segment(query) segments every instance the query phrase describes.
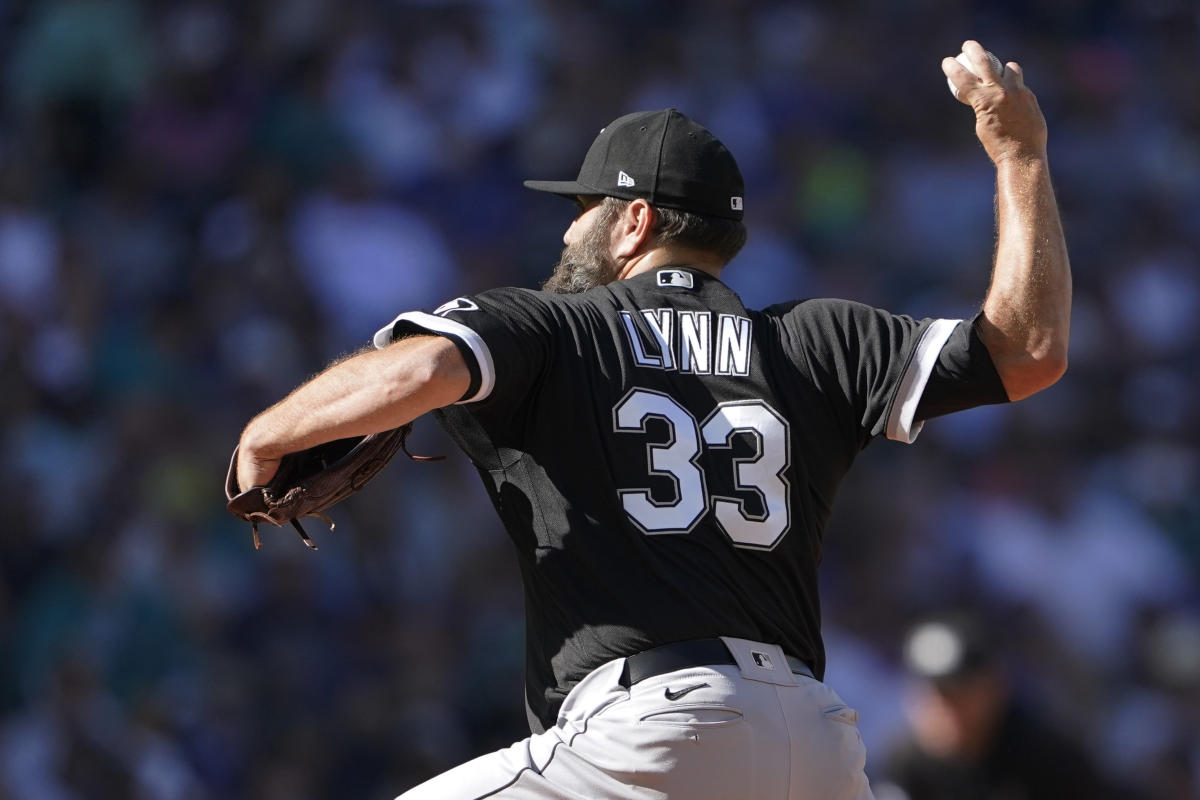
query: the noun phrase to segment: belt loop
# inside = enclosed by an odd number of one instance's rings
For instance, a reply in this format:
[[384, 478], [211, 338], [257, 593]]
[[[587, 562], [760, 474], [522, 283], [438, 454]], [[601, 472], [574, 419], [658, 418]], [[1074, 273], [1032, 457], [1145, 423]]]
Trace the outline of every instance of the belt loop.
[[720, 637], [732, 654], [744, 678], [782, 686], [794, 686], [800, 683], [792, 669], [790, 662], [782, 648], [778, 645], [731, 637]]

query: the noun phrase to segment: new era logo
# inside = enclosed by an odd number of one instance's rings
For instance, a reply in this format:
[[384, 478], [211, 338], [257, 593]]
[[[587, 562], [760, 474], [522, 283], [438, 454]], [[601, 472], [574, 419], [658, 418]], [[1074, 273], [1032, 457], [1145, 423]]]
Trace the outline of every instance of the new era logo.
[[743, 198], [740, 196], [731, 196], [731, 210], [743, 210]]
[[631, 187], [635, 186], [635, 182], [633, 178], [623, 171], [619, 171], [617, 182], [618, 187]]
[[769, 670], [773, 670], [774, 668], [770, 658], [766, 653], [758, 651], [751, 651], [750, 655], [757, 666]]

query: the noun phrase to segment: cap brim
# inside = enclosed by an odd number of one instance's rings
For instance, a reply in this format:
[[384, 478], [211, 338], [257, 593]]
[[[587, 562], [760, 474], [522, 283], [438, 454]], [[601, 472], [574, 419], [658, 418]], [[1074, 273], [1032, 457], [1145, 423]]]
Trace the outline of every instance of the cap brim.
[[533, 190], [555, 194], [574, 201], [575, 197], [601, 194], [593, 188], [585, 186], [577, 181], [549, 181], [527, 180], [522, 183], [525, 187]]

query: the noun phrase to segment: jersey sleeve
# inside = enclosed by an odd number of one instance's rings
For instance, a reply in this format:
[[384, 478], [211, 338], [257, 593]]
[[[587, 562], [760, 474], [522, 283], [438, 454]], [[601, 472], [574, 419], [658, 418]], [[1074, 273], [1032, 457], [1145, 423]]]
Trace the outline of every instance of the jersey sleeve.
[[410, 311], [401, 314], [374, 334], [373, 345], [382, 349], [392, 342], [414, 334], [440, 335], [454, 342], [463, 356], [471, 373], [470, 385], [457, 404], [497, 403], [524, 398], [549, 361], [554, 340], [555, 318], [549, 305], [541, 300], [538, 293], [522, 289], [505, 288], [450, 300], [432, 312]]
[[977, 332], [982, 311], [971, 322], [958, 325], [943, 346], [920, 399], [916, 414], [917, 420], [924, 420], [972, 407], [1008, 402], [1008, 396], [990, 354]]
[[883, 434], [888, 438], [907, 443], [915, 441], [924, 423], [916, 414], [923, 392], [939, 361], [939, 353], [962, 321], [945, 319], [914, 320], [859, 303], [840, 300], [810, 300], [767, 310], [780, 316], [785, 350], [795, 366], [814, 382], [830, 402], [848, 409], [864, 440]]

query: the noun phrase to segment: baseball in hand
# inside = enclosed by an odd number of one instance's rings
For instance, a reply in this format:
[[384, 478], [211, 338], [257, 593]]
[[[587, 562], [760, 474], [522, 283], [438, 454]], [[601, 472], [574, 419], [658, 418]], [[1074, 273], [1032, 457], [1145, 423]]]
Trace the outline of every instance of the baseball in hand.
[[[995, 55], [989, 51], [985, 51], [988, 61], [998, 77], [1002, 77], [1005, 71], [1005, 67]], [[967, 55], [961, 52], [956, 56], [956, 60], [966, 69], [977, 77], [984, 77], [977, 75]], [[953, 96], [958, 99], [959, 94], [958, 90], [951, 81], [947, 77], [947, 84]]]

